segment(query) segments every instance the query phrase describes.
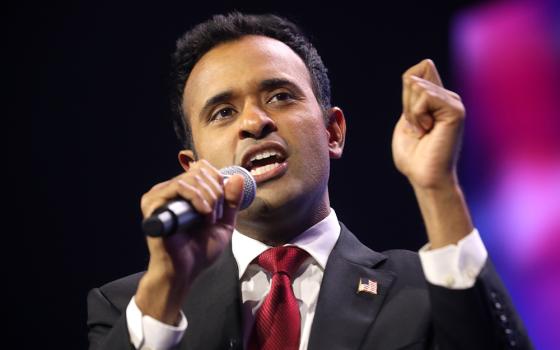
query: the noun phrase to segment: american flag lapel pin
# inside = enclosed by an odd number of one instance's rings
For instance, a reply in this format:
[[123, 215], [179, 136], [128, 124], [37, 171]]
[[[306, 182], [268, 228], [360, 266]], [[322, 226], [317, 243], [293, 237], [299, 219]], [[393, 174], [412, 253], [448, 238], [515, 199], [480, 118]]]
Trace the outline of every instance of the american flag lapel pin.
[[360, 278], [358, 284], [357, 293], [368, 293], [373, 295], [377, 295], [378, 293], [377, 286], [377, 282], [368, 278]]

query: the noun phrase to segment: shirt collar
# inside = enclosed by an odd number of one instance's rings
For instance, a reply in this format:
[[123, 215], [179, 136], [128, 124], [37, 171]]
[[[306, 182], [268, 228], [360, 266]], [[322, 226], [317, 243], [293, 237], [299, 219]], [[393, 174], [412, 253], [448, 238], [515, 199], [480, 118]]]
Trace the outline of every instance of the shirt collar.
[[[286, 245], [294, 245], [306, 251], [320, 266], [324, 270], [329, 256], [340, 234], [341, 228], [335, 212], [332, 207], [328, 216], [299, 235]], [[255, 258], [263, 252], [271, 247], [259, 241], [249, 237], [234, 229], [232, 237], [232, 250], [238, 266], [240, 279], [243, 275], [247, 268]]]

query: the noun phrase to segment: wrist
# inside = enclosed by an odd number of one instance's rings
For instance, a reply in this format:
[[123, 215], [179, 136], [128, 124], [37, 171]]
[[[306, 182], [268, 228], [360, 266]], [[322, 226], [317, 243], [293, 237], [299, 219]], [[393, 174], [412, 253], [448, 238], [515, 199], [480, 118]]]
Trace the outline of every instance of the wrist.
[[192, 282], [186, 275], [159, 266], [149, 268], [145, 275], [141, 278], [135, 297], [136, 303], [138, 307], [144, 315], [148, 315], [164, 323], [172, 325], [176, 325], [180, 318], [180, 311]]
[[408, 180], [417, 195], [418, 194], [430, 196], [444, 195], [449, 193], [454, 192], [460, 191], [460, 186], [458, 178], [456, 171], [451, 171], [450, 173], [440, 176], [430, 180], [419, 181], [415, 181], [410, 178]]
[[440, 181], [437, 185], [429, 186], [421, 186], [412, 184], [413, 190], [418, 201], [429, 201], [438, 202], [445, 201], [453, 197], [463, 197], [463, 193], [459, 182], [455, 179], [450, 178], [445, 180]]
[[413, 187], [421, 212], [426, 229], [431, 248], [436, 249], [451, 244], [456, 244], [473, 230], [473, 226], [469, 211], [461, 188], [459, 184], [456, 180], [450, 180], [437, 187]]

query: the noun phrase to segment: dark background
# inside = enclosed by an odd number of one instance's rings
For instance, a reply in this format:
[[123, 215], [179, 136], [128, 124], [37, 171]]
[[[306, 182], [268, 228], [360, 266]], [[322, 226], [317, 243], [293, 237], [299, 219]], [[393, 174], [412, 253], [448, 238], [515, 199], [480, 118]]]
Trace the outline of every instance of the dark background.
[[9, 274], [4, 277], [10, 308], [15, 316], [7, 320], [16, 326], [11, 334], [30, 347], [81, 349], [87, 347], [86, 294], [92, 288], [145, 268], [148, 256], [141, 230], [140, 196], [153, 185], [178, 174], [181, 170], [176, 160], [179, 147], [171, 126], [167, 89], [169, 58], [178, 37], [189, 28], [213, 14], [237, 10], [253, 13], [272, 12], [292, 19], [308, 33], [330, 71], [334, 103], [344, 109], [349, 124], [344, 158], [333, 163], [330, 185], [332, 205], [342, 221], [373, 249], [405, 248], [416, 250], [427, 240], [413, 194], [405, 179], [394, 169], [390, 151], [392, 129], [401, 111], [401, 74], [410, 66], [429, 56], [435, 61], [448, 88], [454, 88], [449, 49], [449, 24], [454, 13], [472, 3], [409, 2], [392, 5], [343, 1], [333, 6], [303, 2], [278, 2], [256, 5], [224, 1], [151, 3], [131, 2], [68, 1], [45, 4], [26, 3], [4, 14], [9, 18], [5, 30], [16, 64], [3, 67], [17, 79], [10, 87], [9, 103], [13, 104], [5, 115], [5, 150], [11, 165], [7, 167], [10, 208], [15, 208], [15, 225], [4, 229], [17, 239], [4, 246]]

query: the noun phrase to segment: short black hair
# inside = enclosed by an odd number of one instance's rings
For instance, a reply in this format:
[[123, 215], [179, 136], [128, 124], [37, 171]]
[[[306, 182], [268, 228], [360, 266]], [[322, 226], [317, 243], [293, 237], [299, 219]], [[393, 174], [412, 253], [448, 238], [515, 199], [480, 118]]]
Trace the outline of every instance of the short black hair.
[[313, 92], [324, 112], [330, 108], [331, 100], [330, 84], [326, 68], [319, 54], [309, 40], [295, 24], [284, 18], [272, 14], [252, 15], [233, 12], [226, 15], [215, 15], [210, 19], [197, 25], [177, 40], [176, 49], [172, 56], [171, 87], [171, 106], [173, 114], [173, 122], [176, 134], [182, 146], [187, 149], [193, 149], [193, 143], [191, 129], [182, 108], [184, 87], [188, 78], [194, 66], [203, 55], [219, 44], [236, 40], [248, 35], [261, 35], [281, 41], [292, 49], [303, 61], [310, 73]]

